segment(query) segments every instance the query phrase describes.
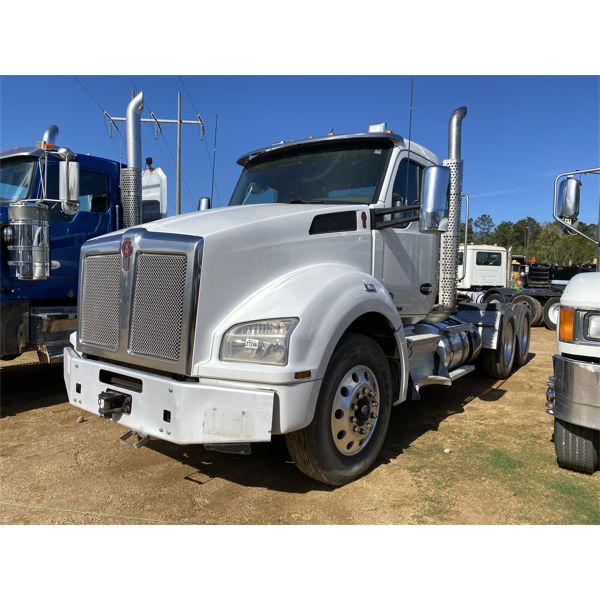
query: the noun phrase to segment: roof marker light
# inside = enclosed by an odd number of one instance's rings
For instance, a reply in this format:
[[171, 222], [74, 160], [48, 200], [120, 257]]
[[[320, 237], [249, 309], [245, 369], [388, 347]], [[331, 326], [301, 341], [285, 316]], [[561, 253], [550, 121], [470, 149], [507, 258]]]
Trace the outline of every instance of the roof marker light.
[[370, 124], [368, 130], [369, 133], [379, 133], [386, 132], [387, 126], [386, 122], [382, 122], [380, 123]]

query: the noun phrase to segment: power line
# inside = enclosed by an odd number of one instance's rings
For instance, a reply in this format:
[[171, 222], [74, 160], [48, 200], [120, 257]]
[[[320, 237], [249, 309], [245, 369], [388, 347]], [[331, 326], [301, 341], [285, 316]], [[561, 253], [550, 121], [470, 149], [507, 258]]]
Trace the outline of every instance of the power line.
[[[107, 113], [105, 110], [96, 99], [93, 95], [80, 80], [77, 76], [72, 76], [75, 80], [92, 101], [93, 101], [103, 114], [105, 117]], [[121, 137], [122, 139], [123, 136], [119, 129], [118, 129], [115, 124], [115, 128]], [[106, 118], [104, 122], [106, 127]]]
[[[202, 141], [203, 141], [210, 169], [213, 174], [211, 178], [211, 187], [212, 189], [213, 184], [217, 196], [220, 200], [220, 196], [218, 188], [214, 179], [214, 166], [210, 156], [208, 145], [206, 140], [206, 136], [203, 136]], [[182, 85], [186, 94], [188, 97], [197, 115], [200, 114], [188, 89], [182, 77], [178, 75], [178, 78]], [[211, 189], [211, 195], [213, 193]]]

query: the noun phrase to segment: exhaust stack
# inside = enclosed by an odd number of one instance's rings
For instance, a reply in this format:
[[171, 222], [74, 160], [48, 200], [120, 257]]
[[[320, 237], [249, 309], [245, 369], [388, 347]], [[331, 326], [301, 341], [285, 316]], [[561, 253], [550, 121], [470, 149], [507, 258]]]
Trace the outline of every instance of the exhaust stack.
[[142, 196], [141, 125], [141, 113], [143, 109], [143, 92], [139, 92], [129, 103], [126, 114], [127, 167], [121, 170], [121, 201], [123, 213], [123, 224], [126, 228], [140, 224], [142, 220], [141, 208]]
[[51, 123], [45, 131], [42, 137], [42, 142], [53, 146], [56, 145], [56, 141], [59, 131], [58, 125], [52, 124]]
[[440, 257], [440, 271], [439, 308], [440, 312], [450, 314], [456, 310], [457, 300], [457, 260], [460, 235], [462, 180], [463, 162], [461, 158], [461, 141], [462, 121], [467, 113], [467, 107], [463, 106], [454, 110], [449, 120], [448, 149], [448, 158], [442, 163], [450, 169], [449, 207], [448, 222], [448, 231], [441, 236]]

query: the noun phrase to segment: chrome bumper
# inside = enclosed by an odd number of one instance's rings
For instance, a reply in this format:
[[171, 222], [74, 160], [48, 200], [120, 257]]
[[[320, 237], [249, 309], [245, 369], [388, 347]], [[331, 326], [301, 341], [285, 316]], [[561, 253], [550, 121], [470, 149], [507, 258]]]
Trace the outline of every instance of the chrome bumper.
[[553, 358], [554, 375], [549, 378], [546, 396], [546, 412], [564, 421], [588, 428], [600, 430], [600, 364], [570, 359], [556, 353]]

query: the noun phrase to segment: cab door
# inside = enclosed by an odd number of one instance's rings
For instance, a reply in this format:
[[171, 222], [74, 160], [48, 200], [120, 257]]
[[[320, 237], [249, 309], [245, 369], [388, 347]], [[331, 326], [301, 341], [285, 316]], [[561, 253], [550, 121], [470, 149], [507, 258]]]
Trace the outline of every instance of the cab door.
[[382, 259], [380, 279], [392, 297], [401, 317], [415, 317], [422, 318], [430, 312], [436, 299], [439, 278], [439, 234], [420, 233], [418, 217], [424, 167], [434, 164], [411, 151], [410, 159], [404, 150], [397, 158], [393, 178], [393, 185], [389, 186], [385, 201], [385, 208], [415, 206], [414, 210], [407, 210], [392, 214], [389, 220], [410, 217], [415, 219], [411, 222], [385, 228], [379, 230]]

